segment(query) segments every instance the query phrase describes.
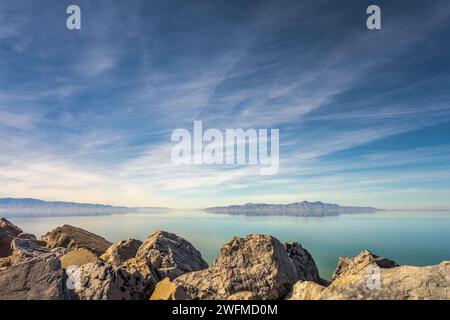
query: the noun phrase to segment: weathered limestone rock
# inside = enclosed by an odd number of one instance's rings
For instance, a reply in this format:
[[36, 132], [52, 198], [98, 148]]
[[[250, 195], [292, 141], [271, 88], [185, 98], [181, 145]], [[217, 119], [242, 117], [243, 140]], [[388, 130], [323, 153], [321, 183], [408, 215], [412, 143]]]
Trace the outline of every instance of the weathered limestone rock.
[[192, 298], [188, 295], [184, 289], [173, 282], [171, 282], [169, 278], [164, 278], [162, 281], [158, 282], [154, 291], [150, 299], [151, 300], [192, 300]]
[[391, 260], [380, 258], [367, 251], [363, 251], [355, 258], [341, 258], [334, 279], [329, 286], [323, 287], [311, 282], [298, 282], [288, 298], [295, 300], [392, 300], [423, 299], [450, 299], [450, 261], [445, 261], [437, 265], [424, 267], [404, 266], [398, 266]]
[[12, 254], [11, 243], [13, 239], [17, 236], [22, 233], [22, 230], [4, 218], [0, 218], [0, 258], [7, 257], [11, 255]]
[[0, 230], [4, 231], [10, 234], [11, 236], [16, 237], [23, 232], [22, 230], [4, 218], [0, 218]]
[[146, 284], [142, 277], [139, 273], [132, 274], [121, 268], [116, 268], [103, 262], [88, 263], [78, 268], [70, 268], [66, 270], [70, 283], [70, 291], [72, 298], [84, 300], [139, 300], [144, 299], [143, 293], [145, 289]]
[[284, 246], [289, 257], [296, 267], [298, 280], [299, 279], [313, 281], [317, 282], [320, 281], [319, 271], [311, 254], [298, 243], [294, 242], [295, 243], [284, 243]]
[[100, 258], [113, 265], [118, 266], [130, 259], [135, 257], [138, 250], [142, 243], [141, 241], [133, 239], [124, 240], [114, 244], [110, 247], [108, 249]]
[[378, 256], [373, 254], [367, 250], [363, 250], [358, 256], [350, 258], [346, 257], [340, 257], [337, 268], [332, 276], [332, 280], [334, 280], [341, 276], [359, 273], [360, 271], [364, 269], [368, 266], [373, 264], [381, 268], [390, 268], [398, 266], [398, 265], [395, 261]]
[[286, 299], [289, 300], [316, 300], [320, 299], [322, 292], [325, 288], [325, 287], [321, 285], [311, 281], [298, 281], [294, 286], [291, 292]]
[[242, 292], [240, 292], [233, 294], [226, 299], [228, 300], [260, 300], [260, 298], [253, 293], [252, 292], [244, 291]]
[[190, 272], [201, 270], [207, 268], [208, 264], [204, 261], [199, 251], [195, 249], [193, 245], [186, 240], [174, 234], [162, 231], [158, 231], [147, 238], [139, 249], [136, 255], [136, 258], [144, 258], [152, 264], [159, 274], [160, 278], [168, 277], [172, 280], [181, 275]]
[[142, 292], [144, 299], [146, 300], [150, 297], [154, 290], [157, 284], [160, 279], [156, 271], [150, 263], [144, 258], [133, 258], [128, 260], [120, 266], [123, 269], [132, 274], [139, 274], [142, 278], [145, 283], [144, 289]]
[[34, 240], [30, 240], [15, 238], [11, 243], [12, 254], [11, 254], [10, 258], [13, 265], [23, 261], [35, 258], [39, 258], [44, 254], [52, 254], [51, 250], [45, 247], [41, 246]]
[[99, 260], [99, 259], [94, 253], [89, 250], [85, 248], [78, 248], [69, 252], [61, 257], [60, 258], [62, 268], [66, 269], [70, 266], [81, 266], [87, 263], [100, 261]]
[[0, 300], [60, 300], [68, 298], [64, 283], [64, 272], [61, 268], [59, 261], [53, 253], [44, 253], [39, 256], [24, 261], [7, 268], [0, 270]]
[[289, 256], [284, 246], [276, 239], [270, 236], [253, 234], [244, 238], [236, 237], [222, 247], [220, 256], [211, 267], [205, 270], [185, 274], [174, 280], [176, 284], [182, 286], [190, 296], [196, 299], [226, 299], [233, 294], [245, 291], [251, 292], [262, 299], [282, 299], [289, 293], [292, 287], [299, 279], [299, 265], [303, 270], [313, 270], [314, 266], [307, 265], [314, 262], [308, 258], [304, 263], [295, 257]]
[[45, 235], [41, 238], [47, 243], [47, 247], [51, 248], [62, 247], [68, 248], [70, 250], [77, 248], [86, 248], [93, 252], [99, 256], [105, 252], [111, 246], [110, 242], [99, 236], [85, 230], [68, 225], [61, 226], [63, 227], [58, 227]]

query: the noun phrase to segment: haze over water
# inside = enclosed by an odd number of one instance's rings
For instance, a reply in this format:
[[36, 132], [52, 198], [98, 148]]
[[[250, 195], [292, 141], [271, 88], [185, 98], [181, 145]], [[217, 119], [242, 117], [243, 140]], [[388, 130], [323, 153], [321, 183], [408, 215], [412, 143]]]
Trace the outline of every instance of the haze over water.
[[349, 214], [331, 217], [284, 217], [280, 216], [266, 217], [233, 216], [224, 214], [216, 214], [199, 211], [175, 211], [167, 213], [139, 213], [96, 216], [81, 216], [25, 218], [10, 217], [11, 221], [26, 231], [40, 236], [59, 225], [68, 224], [83, 228], [102, 236], [112, 242], [130, 238], [143, 240], [156, 230], [163, 230], [174, 233], [186, 238], [201, 252], [210, 265], [220, 254], [220, 247], [234, 236], [244, 236], [251, 233], [270, 234], [284, 242], [296, 241], [302, 244], [313, 256], [319, 268], [321, 276], [329, 279], [337, 264], [339, 256], [354, 256], [364, 249], [368, 249], [377, 254], [394, 260], [401, 264], [416, 265], [432, 265], [450, 259], [450, 212], [384, 212], [368, 214]]

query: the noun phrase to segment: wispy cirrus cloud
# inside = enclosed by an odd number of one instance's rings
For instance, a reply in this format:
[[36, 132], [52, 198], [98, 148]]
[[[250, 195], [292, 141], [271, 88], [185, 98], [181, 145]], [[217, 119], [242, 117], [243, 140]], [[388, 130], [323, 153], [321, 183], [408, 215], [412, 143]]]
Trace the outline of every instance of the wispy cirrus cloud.
[[[131, 1], [126, 6], [117, 1], [107, 8], [101, 8], [94, 2], [80, 1], [85, 18], [82, 32], [71, 33], [64, 29], [60, 13], [61, 6], [48, 2], [48, 10], [37, 18], [42, 30], [29, 34], [30, 19], [12, 19], [20, 10], [25, 18], [33, 13], [25, 4], [1, 4], [0, 30], [0, 132], [2, 136], [0, 160], [2, 195], [28, 196], [130, 205], [201, 206], [261, 200], [280, 202], [308, 199], [373, 205], [380, 201], [386, 206], [399, 206], [416, 198], [429, 204], [450, 205], [439, 197], [448, 189], [445, 161], [448, 142], [439, 137], [450, 120], [450, 100], [446, 35], [449, 25], [450, 7], [444, 0], [425, 5], [409, 2], [406, 10], [397, 10], [401, 4], [381, 3], [383, 10], [395, 15], [395, 19], [384, 19], [382, 32], [375, 33], [364, 30], [364, 10], [360, 6], [327, 1], [304, 2], [288, 1], [282, 5], [274, 1], [238, 5], [233, 2], [197, 7], [187, 3], [168, 10], [166, 2]], [[170, 132], [179, 127], [191, 128], [194, 120], [203, 120], [205, 128], [279, 128], [281, 133], [281, 166], [279, 176], [260, 177], [258, 168], [243, 166], [222, 167], [208, 166], [176, 167], [170, 162]], [[409, 182], [409, 186], [396, 184], [399, 179]], [[388, 195], [397, 194], [398, 200]]]

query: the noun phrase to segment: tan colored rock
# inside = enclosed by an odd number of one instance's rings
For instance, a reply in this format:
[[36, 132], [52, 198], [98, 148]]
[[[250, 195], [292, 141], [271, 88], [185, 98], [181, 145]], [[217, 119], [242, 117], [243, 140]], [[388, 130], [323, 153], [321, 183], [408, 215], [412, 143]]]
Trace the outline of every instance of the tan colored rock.
[[[196, 299], [226, 299], [233, 294], [245, 291], [251, 292], [262, 299], [282, 299], [290, 292], [292, 287], [299, 279], [299, 268], [302, 264], [300, 259], [296, 260], [289, 256], [283, 244], [271, 236], [251, 234], [245, 238], [236, 237], [222, 247], [220, 256], [210, 268], [200, 271], [188, 273], [175, 279], [175, 283], [183, 287], [189, 295]], [[314, 270], [310, 264], [313, 260], [307, 259], [304, 263], [303, 270]]]
[[386, 258], [380, 257], [374, 254], [367, 250], [363, 250], [358, 256], [349, 258], [347, 257], [340, 257], [337, 268], [332, 277], [332, 281], [340, 277], [345, 275], [356, 274], [368, 266], [373, 264], [381, 268], [391, 268], [399, 265], [394, 261]]
[[184, 289], [173, 282], [171, 282], [169, 278], [164, 278], [162, 281], [158, 282], [154, 291], [150, 299], [151, 300], [192, 300], [192, 298], [188, 295]]
[[402, 300], [419, 299], [446, 300], [450, 299], [450, 261], [445, 261], [437, 265], [424, 267], [404, 266], [393, 266], [394, 262], [390, 260], [381, 258], [367, 251], [363, 251], [357, 257], [341, 259], [333, 281], [326, 287], [322, 287], [310, 282], [301, 282], [296, 284], [288, 299], [295, 300]]
[[298, 281], [294, 286], [291, 292], [286, 299], [289, 300], [317, 300], [321, 298], [322, 292], [325, 288], [325, 287], [321, 285], [311, 281]]
[[99, 259], [94, 253], [89, 250], [85, 248], [77, 248], [60, 257], [60, 259], [62, 268], [67, 268], [70, 266], [81, 266], [87, 263], [93, 262], [97, 262]]
[[260, 298], [253, 293], [248, 291], [245, 291], [241, 292], [235, 293], [228, 297], [227, 300], [260, 300]]
[[47, 243], [47, 247], [52, 248], [63, 247], [72, 250], [76, 248], [86, 248], [93, 252], [99, 256], [106, 252], [106, 250], [113, 244], [103, 238], [88, 231], [68, 225], [61, 226], [63, 227], [58, 227], [45, 235], [41, 238]]
[[12, 265], [12, 263], [11, 256], [6, 257], [0, 258], [0, 269], [8, 267]]
[[144, 258], [132, 258], [123, 263], [120, 267], [125, 270], [131, 274], [139, 274], [142, 278], [145, 283], [144, 288], [142, 292], [143, 296], [143, 299], [147, 300], [150, 297], [154, 290], [156, 285], [160, 279], [156, 271], [150, 263]]
[[137, 252], [139, 248], [142, 244], [142, 241], [137, 240], [133, 239], [124, 240], [114, 244], [110, 247], [108, 249], [101, 257], [101, 259], [113, 265], [119, 266], [126, 261], [130, 259], [135, 257]]
[[168, 277], [172, 280], [183, 274], [204, 269], [208, 267], [208, 265], [203, 259], [200, 252], [188, 241], [174, 234], [163, 231], [157, 231], [146, 239], [136, 254], [136, 258], [145, 258], [157, 271], [160, 278]]

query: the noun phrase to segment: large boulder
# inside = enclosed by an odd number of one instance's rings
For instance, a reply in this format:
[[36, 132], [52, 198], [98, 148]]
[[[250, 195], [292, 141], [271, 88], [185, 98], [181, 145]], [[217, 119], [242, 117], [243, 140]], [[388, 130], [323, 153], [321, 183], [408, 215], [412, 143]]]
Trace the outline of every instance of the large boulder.
[[[272, 236], [251, 234], [245, 238], [236, 237], [222, 247], [220, 256], [211, 267], [205, 270], [185, 274], [174, 280], [175, 284], [182, 286], [190, 296], [196, 299], [226, 299], [235, 293], [244, 292], [249, 292], [262, 299], [282, 299], [289, 293], [292, 287], [299, 279], [299, 275], [306, 270], [315, 270], [315, 267], [309, 264], [315, 264], [313, 260], [308, 258], [302, 262], [301, 258], [294, 255], [295, 250], [291, 250], [288, 255], [285, 246]], [[319, 278], [314, 274], [310, 274], [309, 278]]]
[[120, 267], [128, 272], [132, 274], [139, 274], [142, 278], [145, 284], [143, 289], [142, 294], [145, 300], [149, 298], [153, 292], [157, 283], [160, 279], [159, 276], [154, 268], [146, 259], [142, 258], [132, 258], [123, 263]]
[[323, 287], [308, 281], [297, 283], [288, 298], [295, 300], [380, 300], [441, 299], [446, 300], [450, 299], [450, 261], [445, 261], [437, 265], [424, 267], [404, 266], [397, 266], [392, 260], [381, 258], [367, 251], [363, 251], [357, 257], [340, 259], [340, 266], [337, 270], [330, 285]]
[[207, 268], [208, 264], [203, 259], [200, 252], [188, 241], [174, 234], [163, 231], [158, 231], [147, 238], [136, 253], [136, 258], [144, 258], [155, 267], [161, 279], [167, 277], [172, 280], [181, 275], [190, 272], [201, 270]]
[[22, 233], [22, 230], [4, 218], [0, 218], [0, 258], [7, 257], [11, 255], [12, 253], [11, 244], [12, 240], [20, 234]]
[[123, 240], [119, 242], [114, 244], [110, 247], [108, 249], [100, 258], [113, 265], [119, 266], [126, 261], [130, 259], [135, 257], [139, 247], [143, 244], [141, 240], [130, 239], [128, 240]]
[[52, 248], [63, 247], [72, 250], [76, 248], [86, 248], [93, 252], [99, 256], [104, 253], [113, 244], [101, 237], [86, 230], [68, 225], [64, 225], [64, 226], [56, 228], [50, 232], [42, 236], [42, 241], [43, 240], [47, 243], [47, 247]]
[[4, 269], [0, 269], [0, 300], [61, 300], [69, 298], [65, 287], [65, 279], [64, 272], [60, 265], [59, 259], [52, 253], [43, 253], [38, 256], [28, 259]]
[[133, 274], [121, 268], [117, 268], [103, 262], [89, 263], [85, 264], [80, 267], [71, 267], [66, 270], [70, 283], [70, 294], [73, 299], [88, 300], [141, 300], [145, 298], [143, 294], [146, 284], [139, 272]]
[[298, 279], [313, 281], [317, 282], [321, 281], [318, 269], [313, 258], [309, 252], [301, 246], [301, 244], [296, 242], [292, 243], [284, 243], [284, 246], [289, 257], [295, 266], [296, 267], [297, 275]]

